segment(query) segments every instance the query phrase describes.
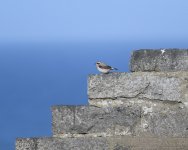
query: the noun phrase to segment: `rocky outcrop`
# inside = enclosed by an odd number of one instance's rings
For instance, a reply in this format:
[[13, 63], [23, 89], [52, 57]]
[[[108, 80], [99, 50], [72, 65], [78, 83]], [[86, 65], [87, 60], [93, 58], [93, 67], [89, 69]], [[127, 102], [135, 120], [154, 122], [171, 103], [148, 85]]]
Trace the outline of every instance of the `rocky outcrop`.
[[188, 50], [181, 50], [171, 49], [169, 50], [141, 50], [133, 52], [131, 60], [131, 69], [132, 73], [115, 73], [95, 75], [90, 75], [88, 79], [88, 95], [89, 105], [83, 106], [65, 106], [61, 105], [52, 107], [52, 137], [46, 138], [19, 138], [16, 142], [16, 150], [63, 150], [124, 150], [159, 150], [173, 150], [177, 149], [188, 150], [188, 62]]
[[140, 107], [135, 107], [137, 106], [131, 107], [125, 107], [127, 106], [121, 107], [106, 107], [86, 106], [55, 106], [52, 108], [53, 120], [53, 135], [57, 137], [60, 136], [62, 137], [73, 136], [77, 137], [82, 136], [93, 136], [97, 137], [102, 136], [102, 137], [118, 135], [133, 135], [135, 131], [134, 132], [134, 127], [141, 122], [140, 121], [141, 111]]
[[156, 101], [160, 101], [183, 102], [188, 102], [188, 97], [187, 93], [188, 89], [188, 72], [173, 72], [169, 73], [159, 72], [158, 73], [154, 72], [137, 72], [135, 73], [112, 73], [108, 75], [104, 74], [100, 75], [91, 75], [89, 76], [88, 85], [88, 95], [90, 102], [94, 101], [98, 99], [104, 100], [109, 99], [116, 100], [121, 98], [130, 99], [134, 98], [141, 99], [146, 99]]
[[138, 50], [133, 52], [131, 58], [130, 69], [132, 72], [143, 71], [156, 71], [154, 72], [167, 71], [169, 72], [174, 71], [188, 71], [188, 49], [162, 49], [154, 50], [150, 49], [144, 50]]
[[187, 150], [188, 144], [188, 140], [185, 138], [167, 138], [145, 137], [134, 137], [134, 138], [127, 136], [121, 136], [117, 137], [90, 137], [68, 138], [33, 138], [17, 139], [16, 148], [20, 150]]

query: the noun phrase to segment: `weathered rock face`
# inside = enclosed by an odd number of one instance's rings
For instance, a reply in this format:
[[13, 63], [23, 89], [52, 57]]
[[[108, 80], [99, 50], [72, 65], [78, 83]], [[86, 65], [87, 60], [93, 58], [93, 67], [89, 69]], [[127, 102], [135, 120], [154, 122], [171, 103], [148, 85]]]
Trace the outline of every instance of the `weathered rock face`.
[[83, 138], [33, 138], [21, 139], [17, 139], [16, 146], [16, 150], [108, 150], [107, 140], [104, 138], [87, 138], [81, 137]]
[[139, 135], [150, 136], [183, 137], [188, 137], [188, 110], [187, 106], [188, 102], [188, 72], [157, 72], [159, 73], [151, 72], [137, 72], [135, 73], [112, 73], [108, 75], [91, 75], [88, 80], [88, 92], [89, 102], [91, 105], [95, 105], [99, 107], [139, 107], [141, 110], [141, 114], [138, 122], [133, 126], [132, 131], [130, 135], [141, 136]]
[[56, 137], [82, 137], [86, 136], [103, 137], [121, 136], [125, 135], [134, 136], [150, 136], [182, 137], [188, 137], [188, 113], [187, 108], [180, 104], [173, 104], [165, 103], [167, 104], [160, 103], [156, 104], [148, 103], [144, 103], [137, 104], [137, 103], [127, 105], [127, 104], [121, 106], [107, 107], [83, 106], [54, 106], [52, 110], [53, 118], [53, 135]]
[[110, 137], [112, 138], [106, 137], [91, 137], [69, 138], [37, 138], [21, 139], [17, 139], [16, 148], [16, 150], [160, 150], [187, 150], [188, 144], [188, 139], [186, 138], [155, 138], [151, 137], [147, 138], [141, 137], [132, 137], [122, 136], [120, 137]]
[[131, 58], [130, 69], [132, 72], [143, 71], [153, 71], [157, 72], [162, 71], [188, 71], [188, 49], [175, 49], [151, 50], [147, 49], [147, 50], [142, 49], [144, 50], [141, 50], [133, 51]]
[[148, 50], [141, 50], [133, 52], [131, 60], [131, 69], [132, 73], [115, 73], [95, 75], [90, 75], [88, 79], [88, 97], [90, 106], [52, 106], [52, 132], [53, 136], [50, 138], [33, 138], [17, 139], [16, 144], [16, 150], [90, 150], [171, 150], [175, 150], [179, 149], [186, 150], [188, 149], [188, 50], [168, 49], [164, 51]]
[[55, 106], [52, 108], [53, 124], [53, 135], [60, 136], [73, 136], [70, 134], [75, 134], [75, 136], [79, 136], [78, 134], [82, 134], [80, 136], [84, 135], [103, 136], [124, 135], [130, 135], [134, 134], [134, 128], [139, 122], [140, 124], [141, 115], [141, 111], [140, 107], [135, 107], [137, 106], [131, 107], [105, 107], [101, 108], [93, 106]]
[[162, 73], [163, 72], [157, 73], [140, 72], [136, 73], [113, 73], [106, 75], [107, 74], [95, 75], [90, 75], [88, 81], [88, 96], [91, 102], [92, 101], [99, 99], [103, 100], [108, 99], [112, 99], [116, 100], [120, 98], [134, 98], [154, 100], [165, 101], [188, 102], [188, 72]]
[[[165, 106], [161, 105], [148, 107], [143, 106], [142, 109], [143, 110], [141, 120], [141, 125], [138, 129], [137, 135], [141, 134], [139, 135], [145, 134], [160, 137], [164, 137], [162, 136], [169, 137], [188, 137], [188, 110], [186, 107], [184, 108], [179, 107], [178, 103], [172, 106], [170, 104]], [[148, 111], [149, 109], [149, 113]], [[139, 130], [140, 128], [140, 132]]]
[[154, 105], [152, 104], [148, 105], [148, 104], [144, 106], [142, 103], [142, 109], [141, 126], [140, 131], [138, 130], [137, 134], [140, 135], [143, 133], [144, 134], [160, 137], [164, 137], [162, 136], [169, 137], [188, 137], [188, 133], [187, 129], [188, 123], [187, 119], [188, 115], [187, 107], [181, 104], [165, 104], [161, 103], [161, 104]]

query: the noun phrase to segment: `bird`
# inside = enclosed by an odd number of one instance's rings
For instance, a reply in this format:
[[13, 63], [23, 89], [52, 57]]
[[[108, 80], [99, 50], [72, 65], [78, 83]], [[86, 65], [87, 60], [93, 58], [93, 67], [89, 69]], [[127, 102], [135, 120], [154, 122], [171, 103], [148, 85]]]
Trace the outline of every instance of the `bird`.
[[106, 74], [107, 74], [112, 70], [119, 70], [116, 68], [114, 68], [102, 62], [99, 62], [99, 61], [95, 63], [97, 68], [99, 72]]

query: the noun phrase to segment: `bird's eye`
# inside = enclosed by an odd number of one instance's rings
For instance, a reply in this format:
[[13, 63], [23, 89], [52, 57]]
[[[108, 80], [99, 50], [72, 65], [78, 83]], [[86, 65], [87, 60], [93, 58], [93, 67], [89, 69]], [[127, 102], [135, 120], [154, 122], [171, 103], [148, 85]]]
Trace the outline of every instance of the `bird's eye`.
[[100, 64], [98, 61], [96, 64]]

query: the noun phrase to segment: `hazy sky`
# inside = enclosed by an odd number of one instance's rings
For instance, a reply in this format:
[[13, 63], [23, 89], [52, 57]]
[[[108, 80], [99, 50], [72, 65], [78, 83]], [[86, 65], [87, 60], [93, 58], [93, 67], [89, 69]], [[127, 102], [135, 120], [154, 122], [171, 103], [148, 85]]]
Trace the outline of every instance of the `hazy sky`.
[[154, 1], [148, 0], [130, 0], [132, 1], [124, 0], [97, 0], [93, 1], [83, 0], [34, 0], [30, 1], [26, 0], [7, 0], [0, 2], [0, 40], [38, 40], [40, 41], [45, 40], [54, 41], [61, 40], [59, 41], [98, 40], [129, 40], [154, 39], [183, 39], [188, 38], [188, 32], [187, 28], [188, 24], [188, 0], [158, 0]]
[[51, 136], [51, 117], [50, 106], [62, 104], [66, 105], [87, 104], [87, 75], [93, 73], [98, 73], [95, 68], [94, 63], [99, 60], [103, 61], [118, 68], [120, 72], [128, 72], [129, 60], [132, 50], [143, 48], [188, 48], [188, 0], [128, 0], [64, 0], [1, 0], [0, 3], [0, 120], [0, 149], [5, 150], [10, 150], [14, 149], [15, 137], [26, 137]]

